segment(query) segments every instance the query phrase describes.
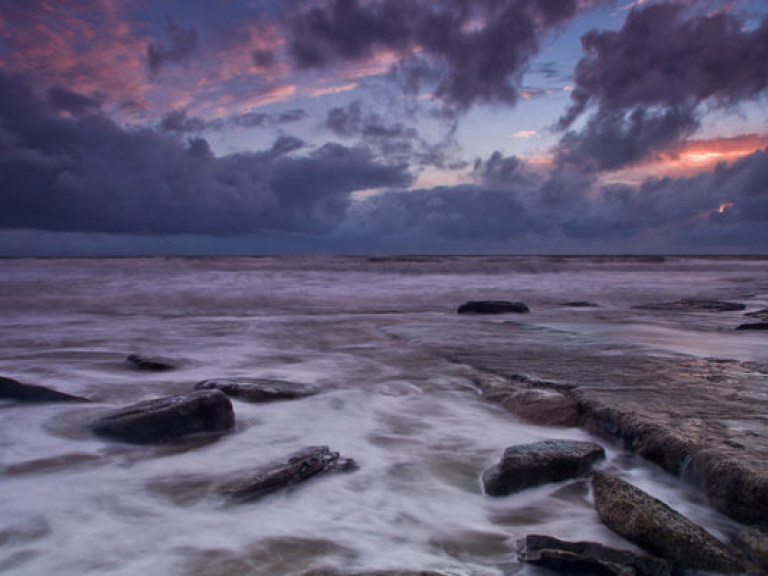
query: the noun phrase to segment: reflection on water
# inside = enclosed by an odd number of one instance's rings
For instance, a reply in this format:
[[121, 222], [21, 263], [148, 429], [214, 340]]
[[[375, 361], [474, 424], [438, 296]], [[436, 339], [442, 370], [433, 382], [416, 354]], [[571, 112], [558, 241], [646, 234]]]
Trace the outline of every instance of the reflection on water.
[[[365, 569], [450, 569], [456, 574], [506, 574], [514, 561], [513, 542], [532, 531], [566, 539], [590, 539], [625, 547], [629, 545], [598, 523], [587, 480], [542, 486], [505, 498], [487, 498], [481, 494], [478, 477], [509, 445], [553, 438], [593, 440], [582, 430], [541, 427], [521, 422], [501, 408], [478, 400], [470, 369], [435, 355], [420, 344], [438, 337], [481, 344], [485, 335], [515, 328], [497, 321], [456, 318], [455, 306], [468, 298], [527, 300], [534, 312], [518, 321], [554, 344], [565, 337], [587, 346], [638, 344], [678, 352], [766, 360], [756, 343], [765, 336], [727, 333], [737, 314], [695, 319], [692, 326], [667, 317], [635, 316], [634, 303], [699, 295], [695, 289], [680, 294], [682, 277], [692, 286], [707, 286], [708, 295], [730, 297], [737, 276], [739, 291], [766, 295], [765, 262], [608, 262], [497, 258], [406, 261], [235, 259], [1, 261], [0, 374], [90, 397], [100, 403], [87, 406], [0, 406], [0, 466], [4, 500], [0, 524], [0, 569], [17, 574], [147, 573], [193, 575], [299, 574], [309, 569], [338, 566]], [[325, 393], [296, 401], [257, 405], [234, 401], [238, 427], [218, 440], [155, 447], [121, 445], [90, 436], [84, 425], [106, 408], [156, 396], [187, 391], [202, 379], [241, 375], [319, 384]], [[211, 487], [229, 474], [279, 461], [303, 446], [323, 444], [359, 462], [359, 472], [317, 478], [242, 506], [227, 505]], [[736, 526], [707, 507], [698, 490], [603, 441], [609, 455], [604, 466], [668, 502], [720, 536], [731, 534]], [[129, 352], [158, 354], [180, 361], [180, 370], [154, 375], [129, 370], [122, 361]], [[580, 299], [598, 301], [599, 309], [568, 309], [560, 303]], [[539, 573], [528, 566], [521, 574]], [[743, 281], [754, 270], [754, 282]]]

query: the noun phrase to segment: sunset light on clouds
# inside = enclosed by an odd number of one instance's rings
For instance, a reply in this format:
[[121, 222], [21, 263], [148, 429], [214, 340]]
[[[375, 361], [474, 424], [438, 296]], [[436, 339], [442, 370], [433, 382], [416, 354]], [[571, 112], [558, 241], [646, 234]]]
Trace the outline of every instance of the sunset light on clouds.
[[758, 0], [688, 2], [668, 0], [626, 2], [561, 0], [355, 0], [188, 2], [177, 0], [0, 0], [0, 254], [99, 253], [104, 245], [116, 253], [162, 252], [168, 237], [191, 237], [188, 253], [230, 252], [544, 252], [567, 253], [618, 251], [764, 252], [768, 243], [768, 113], [768, 7]]

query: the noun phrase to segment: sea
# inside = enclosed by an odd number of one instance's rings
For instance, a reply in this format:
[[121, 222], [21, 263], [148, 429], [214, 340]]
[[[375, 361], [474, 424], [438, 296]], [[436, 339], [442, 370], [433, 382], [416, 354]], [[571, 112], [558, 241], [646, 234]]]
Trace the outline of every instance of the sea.
[[[483, 494], [479, 477], [510, 446], [554, 438], [599, 441], [608, 452], [603, 466], [673, 506], [720, 538], [729, 539], [740, 527], [708, 506], [700, 488], [624, 450], [620, 444], [578, 428], [537, 426], [480, 397], [476, 369], [442, 353], [435, 342], [450, 340], [452, 351], [470, 339], [475, 347], [507, 321], [538, 328], [553, 348], [561, 338], [580, 338], [596, 347], [619, 343], [647, 354], [680, 354], [757, 362], [768, 362], [765, 333], [733, 331], [743, 312], [647, 316], [634, 306], [690, 298], [722, 298], [747, 304], [747, 311], [768, 307], [768, 259], [724, 257], [353, 257], [287, 257], [0, 259], [0, 375], [90, 398], [91, 404], [19, 404], [0, 400], [0, 572], [17, 575], [152, 574], [191, 576], [299, 575], [311, 569], [364, 570], [433, 570], [452, 575], [543, 575], [547, 572], [517, 562], [516, 541], [531, 533], [633, 548], [599, 522], [587, 478], [549, 484], [497, 499]], [[307, 398], [257, 405], [233, 399], [237, 427], [215, 440], [137, 446], [95, 437], [87, 423], [107, 410], [143, 400], [188, 392], [202, 379], [258, 377], [319, 385], [324, 392]], [[220, 478], [283, 461], [302, 447], [324, 445], [358, 462], [358, 471], [323, 475], [251, 502], [232, 504], [212, 489]], [[480, 299], [523, 301], [532, 309], [526, 315], [470, 316], [455, 313], [461, 302]], [[161, 373], [135, 372], [124, 360], [131, 352], [173, 359], [179, 369]], [[569, 301], [591, 301], [597, 307], [569, 308]]]

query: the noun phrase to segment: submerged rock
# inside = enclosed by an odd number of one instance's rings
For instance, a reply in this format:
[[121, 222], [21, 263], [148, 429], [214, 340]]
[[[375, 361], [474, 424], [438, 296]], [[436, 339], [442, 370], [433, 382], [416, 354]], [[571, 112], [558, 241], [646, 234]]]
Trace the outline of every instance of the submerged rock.
[[598, 304], [588, 301], [572, 301], [568, 302], [564, 302], [563, 306], [580, 308], [587, 307], [599, 307]]
[[743, 314], [745, 316], [755, 318], [759, 320], [768, 321], [768, 307], [763, 309]]
[[500, 301], [469, 301], [458, 306], [457, 314], [493, 314], [516, 313], [526, 313], [530, 311], [528, 306], [522, 302]]
[[596, 461], [605, 457], [604, 448], [594, 443], [563, 440], [548, 440], [531, 444], [514, 446], [507, 448], [500, 462], [484, 471], [482, 475], [482, 482], [486, 494], [493, 496], [503, 496], [545, 483], [566, 480], [588, 473]]
[[357, 463], [352, 458], [341, 458], [339, 453], [330, 451], [329, 446], [314, 446], [305, 448], [291, 456], [286, 462], [251, 471], [246, 478], [234, 480], [226, 483], [219, 488], [220, 494], [240, 500], [251, 500], [288, 486], [301, 482], [326, 472], [341, 471], [352, 471], [357, 469]]
[[194, 388], [199, 389], [219, 389], [228, 396], [245, 401], [257, 403], [301, 398], [317, 394], [322, 391], [320, 387], [308, 384], [277, 380], [253, 378], [234, 378], [230, 379], [210, 379], [199, 382]]
[[148, 357], [137, 354], [131, 354], [126, 358], [126, 362], [134, 369], [144, 371], [168, 371], [176, 369], [178, 367], [169, 360], [157, 357]]
[[618, 550], [594, 542], [569, 542], [542, 535], [529, 535], [519, 542], [521, 561], [549, 569], [572, 573], [579, 573], [624, 576], [634, 575], [639, 576], [668, 576], [672, 573], [670, 563], [660, 559], [636, 554], [627, 550]]
[[635, 308], [654, 310], [662, 310], [686, 312], [711, 311], [716, 312], [739, 311], [747, 309], [744, 304], [716, 300], [702, 299], [683, 299], [675, 302], [653, 303], [636, 306]]
[[127, 442], [142, 444], [168, 442], [185, 436], [208, 433], [221, 433], [229, 430], [234, 426], [235, 420], [232, 405], [226, 395], [217, 390], [202, 390], [187, 394], [144, 401], [119, 409], [98, 419], [91, 424], [91, 429], [98, 435]]
[[63, 393], [43, 386], [24, 384], [13, 379], [0, 376], [0, 400], [13, 400], [18, 402], [31, 403], [70, 402], [91, 402], [88, 399]]
[[740, 324], [735, 330], [768, 330], [768, 322], [759, 322], [757, 323], [750, 323]]
[[652, 553], [668, 560], [677, 568], [710, 570], [716, 572], [733, 573], [743, 571], [744, 567], [722, 543], [706, 531], [660, 501], [625, 481], [605, 473], [596, 472], [593, 479], [595, 506], [601, 521], [610, 529]]

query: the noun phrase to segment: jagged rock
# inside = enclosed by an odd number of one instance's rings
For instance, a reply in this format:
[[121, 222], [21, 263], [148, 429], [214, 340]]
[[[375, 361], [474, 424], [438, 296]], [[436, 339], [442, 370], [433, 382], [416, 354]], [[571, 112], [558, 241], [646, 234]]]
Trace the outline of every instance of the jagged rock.
[[138, 444], [167, 442], [190, 435], [225, 432], [233, 427], [235, 420], [232, 405], [226, 395], [217, 390], [202, 390], [187, 394], [144, 401], [119, 409], [98, 419], [91, 424], [91, 428], [96, 434], [110, 438]]
[[768, 322], [759, 322], [757, 323], [749, 323], [741, 324], [735, 329], [740, 330], [768, 330]]
[[593, 464], [598, 460], [605, 457], [604, 448], [594, 443], [563, 440], [548, 440], [531, 444], [514, 446], [506, 449], [500, 462], [484, 471], [481, 477], [485, 493], [492, 496], [502, 496], [544, 483], [561, 481], [585, 474], [591, 470]]
[[500, 301], [469, 301], [458, 306], [457, 314], [493, 314], [516, 313], [526, 313], [530, 311], [528, 306], [522, 302]]
[[137, 354], [130, 354], [126, 359], [127, 363], [134, 369], [144, 371], [152, 371], [156, 372], [174, 370], [177, 366], [170, 361], [166, 359], [155, 357], [148, 357]]
[[231, 379], [210, 379], [199, 382], [194, 388], [199, 389], [216, 389], [220, 390], [230, 397], [250, 402], [266, 402], [301, 398], [313, 395], [323, 391], [320, 387], [308, 384], [277, 380], [253, 378], [233, 378]]
[[520, 561], [550, 569], [572, 573], [624, 576], [634, 575], [639, 576], [668, 576], [672, 573], [670, 564], [662, 559], [639, 555], [627, 550], [618, 550], [594, 542], [568, 542], [544, 535], [529, 535], [519, 542]]
[[598, 307], [598, 304], [592, 302], [586, 301], [572, 301], [566, 302], [562, 306], [582, 308], [587, 307]]
[[668, 560], [677, 568], [710, 570], [715, 572], [732, 573], [743, 571], [744, 566], [722, 543], [706, 531], [660, 501], [625, 481], [605, 473], [596, 472], [593, 479], [595, 506], [601, 521], [610, 529], [653, 554]]
[[739, 540], [749, 552], [755, 563], [768, 572], [768, 527], [763, 526], [762, 529], [758, 527], [748, 527], [743, 529], [738, 536]]
[[675, 302], [653, 303], [636, 306], [635, 308], [654, 310], [662, 310], [686, 312], [711, 311], [716, 312], [739, 311], [746, 309], [744, 304], [716, 300], [700, 299], [683, 299]]
[[352, 458], [341, 458], [339, 453], [330, 451], [329, 446], [314, 446], [305, 448], [291, 456], [286, 462], [251, 471], [246, 478], [235, 479], [224, 484], [218, 489], [221, 494], [240, 500], [251, 500], [285, 487], [301, 482], [325, 472], [340, 471], [351, 471], [357, 469], [357, 463]]
[[570, 395], [556, 390], [542, 388], [510, 389], [497, 389], [483, 393], [483, 398], [502, 405], [509, 410], [520, 417], [535, 423], [545, 425], [553, 425], [574, 426], [578, 423], [579, 417], [578, 404]]
[[0, 400], [13, 400], [18, 402], [31, 403], [66, 402], [91, 402], [88, 399], [63, 393], [46, 387], [21, 383], [13, 379], [4, 377], [0, 377]]

